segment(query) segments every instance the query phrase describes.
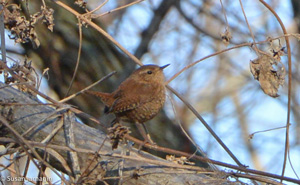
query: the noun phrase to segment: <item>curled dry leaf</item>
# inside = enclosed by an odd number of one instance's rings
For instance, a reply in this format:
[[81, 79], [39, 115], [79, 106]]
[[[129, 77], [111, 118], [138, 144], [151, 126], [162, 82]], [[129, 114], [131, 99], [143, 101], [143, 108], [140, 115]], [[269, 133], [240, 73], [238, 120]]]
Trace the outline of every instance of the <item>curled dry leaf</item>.
[[50, 8], [48, 8], [45, 6], [41, 6], [41, 11], [36, 13], [32, 15], [31, 14], [31, 19], [32, 25], [35, 25], [38, 21], [38, 20], [42, 19], [42, 22], [46, 24], [48, 29], [52, 32], [53, 32], [54, 20], [53, 16], [54, 10]]
[[250, 62], [250, 70], [255, 79], [259, 81], [261, 87], [264, 93], [272, 97], [278, 97], [279, 95], [277, 94], [279, 86], [283, 85], [286, 73], [284, 65], [280, 62], [276, 56], [276, 59], [265, 54]]
[[221, 33], [221, 37], [223, 42], [225, 46], [228, 46], [230, 43], [230, 39], [231, 41], [232, 37], [231, 33], [227, 28], [224, 33]]

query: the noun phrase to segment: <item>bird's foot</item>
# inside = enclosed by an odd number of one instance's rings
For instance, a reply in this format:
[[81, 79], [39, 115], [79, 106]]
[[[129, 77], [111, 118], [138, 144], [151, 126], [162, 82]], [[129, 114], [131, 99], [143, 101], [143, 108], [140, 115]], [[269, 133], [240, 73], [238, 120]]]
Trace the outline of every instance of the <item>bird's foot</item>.
[[152, 144], [150, 145], [154, 146], [158, 145], [154, 142], [153, 141], [149, 136], [148, 138], [147, 138], [143, 141], [144, 142], [140, 144], [138, 150], [139, 151], [147, 144]]

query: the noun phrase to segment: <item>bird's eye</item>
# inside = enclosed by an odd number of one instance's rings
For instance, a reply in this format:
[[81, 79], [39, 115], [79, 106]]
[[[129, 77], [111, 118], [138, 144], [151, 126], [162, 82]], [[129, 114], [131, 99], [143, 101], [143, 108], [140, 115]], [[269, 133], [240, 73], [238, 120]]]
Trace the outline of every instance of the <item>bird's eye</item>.
[[150, 71], [147, 71], [147, 74], [152, 74], [152, 71], [148, 70]]

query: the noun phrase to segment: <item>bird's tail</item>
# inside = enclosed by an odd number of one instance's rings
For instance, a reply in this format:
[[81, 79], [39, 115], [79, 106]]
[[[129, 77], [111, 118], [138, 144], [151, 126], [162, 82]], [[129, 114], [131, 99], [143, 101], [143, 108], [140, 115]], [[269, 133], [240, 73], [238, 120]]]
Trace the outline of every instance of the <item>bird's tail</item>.
[[96, 91], [87, 90], [89, 91], [85, 91], [84, 93], [92, 95], [99, 97], [104, 104], [109, 104], [109, 102], [108, 102], [110, 98], [109, 99], [110, 95], [109, 93], [98, 92]]
[[104, 113], [109, 113], [109, 108], [110, 110], [109, 106], [110, 108], [112, 104], [111, 100], [112, 102], [111, 95], [108, 93], [106, 93], [94, 91], [87, 90], [89, 91], [85, 91], [84, 93], [92, 95], [99, 97], [104, 104], [105, 104]]

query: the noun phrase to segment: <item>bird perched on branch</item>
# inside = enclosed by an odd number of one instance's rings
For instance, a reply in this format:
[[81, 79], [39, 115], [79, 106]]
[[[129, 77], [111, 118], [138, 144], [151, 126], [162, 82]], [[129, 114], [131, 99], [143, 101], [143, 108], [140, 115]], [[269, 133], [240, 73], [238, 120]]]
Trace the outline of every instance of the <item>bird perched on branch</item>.
[[170, 65], [168, 64], [163, 66], [151, 65], [145, 65], [137, 69], [124, 81], [120, 85], [115, 91], [111, 93], [107, 93], [91, 91], [86, 91], [86, 93], [94, 95], [101, 98], [100, 99], [106, 105], [104, 112], [107, 113], [115, 113], [117, 121], [121, 120], [126, 122], [135, 123], [140, 132], [145, 140], [145, 142], [154, 143], [150, 137], [144, 124], [146, 121], [150, 120], [158, 114], [159, 110], [163, 107], [165, 100], [165, 78], [163, 73], [163, 69]]

